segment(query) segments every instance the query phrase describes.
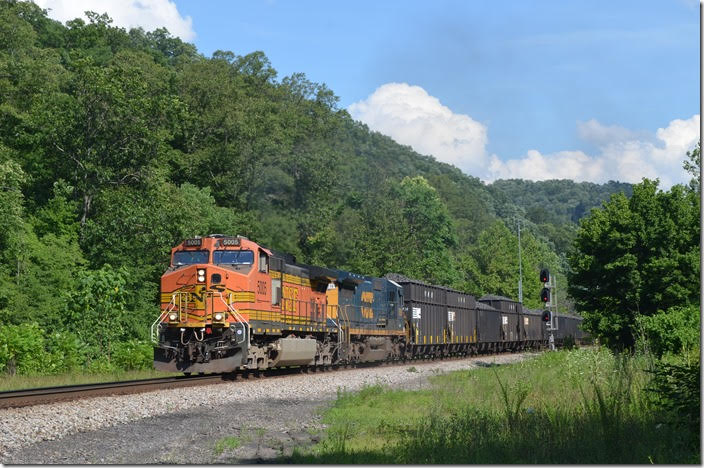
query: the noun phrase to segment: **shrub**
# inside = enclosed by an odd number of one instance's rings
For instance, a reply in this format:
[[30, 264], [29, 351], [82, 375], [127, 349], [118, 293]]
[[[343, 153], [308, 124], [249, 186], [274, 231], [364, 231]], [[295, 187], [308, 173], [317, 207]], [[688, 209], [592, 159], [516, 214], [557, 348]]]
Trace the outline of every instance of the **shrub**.
[[678, 306], [672, 307], [665, 311], [661, 311], [651, 316], [639, 316], [636, 321], [641, 331], [640, 345], [650, 350], [655, 356], [659, 357], [671, 353], [675, 354], [686, 353], [695, 350], [698, 355], [700, 336], [700, 312], [698, 306], [692, 305], [688, 306]]
[[47, 356], [47, 360], [43, 371], [47, 374], [56, 374], [70, 372], [79, 368], [83, 363], [85, 359], [84, 354], [79, 340], [77, 336], [69, 332], [63, 331], [58, 331], [51, 334], [45, 341]]
[[134, 339], [124, 342], [115, 343], [113, 348], [112, 359], [113, 364], [117, 367], [124, 370], [135, 370], [150, 369], [153, 364], [153, 348], [151, 344]]
[[43, 371], [48, 360], [47, 354], [44, 348], [44, 332], [36, 322], [23, 325], [0, 325], [0, 370], [11, 375], [17, 374], [24, 375], [36, 374]]
[[114, 374], [117, 370], [114, 364], [106, 357], [102, 358], [96, 357], [87, 361], [84, 368], [84, 371], [89, 374]]
[[690, 443], [697, 444], [699, 440], [700, 418], [700, 361], [691, 362], [671, 363], [661, 361], [656, 363], [652, 371], [653, 377], [648, 388], [654, 402], [664, 412], [667, 422], [686, 429], [683, 436], [689, 435]]

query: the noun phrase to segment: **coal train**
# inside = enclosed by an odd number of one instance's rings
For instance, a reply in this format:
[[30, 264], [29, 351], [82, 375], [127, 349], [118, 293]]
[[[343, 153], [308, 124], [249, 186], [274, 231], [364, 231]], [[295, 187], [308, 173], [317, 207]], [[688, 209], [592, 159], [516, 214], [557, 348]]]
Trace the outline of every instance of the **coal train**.
[[[266, 248], [244, 237], [214, 234], [203, 237], [190, 238], [172, 249], [170, 266], [161, 278], [161, 314], [152, 325], [151, 334], [154, 345], [154, 367], [158, 370], [188, 373], [218, 372], [291, 366], [312, 367], [367, 362], [451, 356], [542, 348], [549, 342], [541, 311], [524, 308], [521, 303], [502, 296], [488, 295], [479, 298], [447, 287], [434, 285], [392, 273], [379, 278], [333, 269], [297, 263], [293, 256]], [[559, 314], [555, 342], [558, 346], [567, 341], [579, 342], [583, 337], [579, 317]]]

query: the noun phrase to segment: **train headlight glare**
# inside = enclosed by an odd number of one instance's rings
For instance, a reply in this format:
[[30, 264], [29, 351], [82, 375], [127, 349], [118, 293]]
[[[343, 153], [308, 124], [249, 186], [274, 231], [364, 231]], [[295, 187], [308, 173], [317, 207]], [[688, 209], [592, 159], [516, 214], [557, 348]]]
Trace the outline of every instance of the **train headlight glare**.
[[178, 317], [179, 316], [175, 313], [171, 313], [169, 316], [169, 320], [172, 321], [176, 321]]
[[217, 321], [222, 321], [223, 319], [223, 314], [221, 313], [217, 313], [214, 315], [214, 319]]
[[199, 277], [205, 275], [205, 269], [198, 269], [197, 272]]
[[198, 276], [198, 282], [204, 282], [205, 280], [205, 276]]

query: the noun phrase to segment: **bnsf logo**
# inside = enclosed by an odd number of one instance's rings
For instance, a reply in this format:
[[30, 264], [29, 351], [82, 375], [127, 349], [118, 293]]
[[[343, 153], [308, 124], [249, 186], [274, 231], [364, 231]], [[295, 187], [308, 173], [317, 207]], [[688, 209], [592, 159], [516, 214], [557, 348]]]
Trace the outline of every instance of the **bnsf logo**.
[[283, 305], [283, 311], [296, 312], [296, 304], [298, 300], [298, 289], [293, 287], [287, 286], [282, 287]]

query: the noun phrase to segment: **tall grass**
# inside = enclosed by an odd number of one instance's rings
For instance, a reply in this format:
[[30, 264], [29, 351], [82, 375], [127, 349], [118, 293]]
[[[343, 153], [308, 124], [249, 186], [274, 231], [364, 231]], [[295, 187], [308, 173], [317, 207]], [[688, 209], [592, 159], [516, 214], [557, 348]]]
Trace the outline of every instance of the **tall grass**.
[[305, 453], [296, 453], [290, 461], [312, 463], [596, 463], [700, 463], [699, 445], [682, 436], [683, 429], [665, 420], [646, 391], [650, 376], [645, 370], [650, 364], [645, 358], [613, 354], [603, 349], [546, 353], [535, 359], [508, 366], [500, 366], [431, 377], [432, 388], [419, 391], [400, 391], [378, 386], [368, 387], [355, 394], [342, 393], [323, 419], [329, 424], [328, 438]]

